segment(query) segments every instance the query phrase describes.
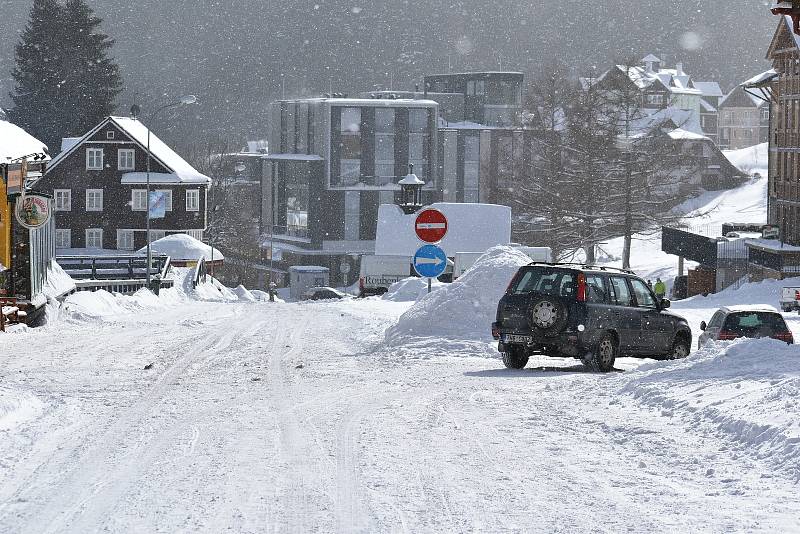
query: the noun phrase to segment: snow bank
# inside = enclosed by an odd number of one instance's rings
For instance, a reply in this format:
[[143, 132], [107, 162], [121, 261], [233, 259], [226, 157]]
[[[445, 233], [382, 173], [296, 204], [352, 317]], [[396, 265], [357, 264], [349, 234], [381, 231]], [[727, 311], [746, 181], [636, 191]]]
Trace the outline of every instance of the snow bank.
[[621, 393], [630, 395], [643, 405], [660, 410], [663, 416], [679, 418], [697, 433], [718, 433], [729, 439], [743, 453], [767, 460], [793, 478], [800, 478], [800, 425], [795, 424], [800, 418], [800, 348], [773, 340], [743, 340], [718, 344], [698, 351], [685, 360], [644, 365], [634, 372], [631, 380], [621, 389]]
[[779, 303], [782, 287], [787, 286], [800, 287], [800, 278], [781, 280], [765, 280], [761, 282], [743, 284], [739, 289], [729, 288], [718, 293], [705, 296], [700, 295], [673, 303], [672, 307], [676, 310], [702, 308], [712, 310], [723, 306], [743, 304], [765, 304], [780, 309]]
[[495, 320], [497, 304], [517, 270], [521, 267], [530, 263], [529, 257], [518, 250], [507, 246], [498, 246], [489, 250], [477, 260], [473, 267], [452, 284], [445, 285], [423, 298], [402, 315], [397, 324], [386, 331], [386, 342], [391, 345], [400, 345], [418, 338], [429, 338], [457, 340], [491, 341], [491, 323]]
[[[151, 248], [154, 253], [166, 254], [174, 260], [185, 261], [195, 261], [202, 257], [207, 261], [212, 261], [212, 249], [213, 251], [213, 261], [220, 261], [225, 259], [220, 251], [186, 234], [172, 234], [151, 243]], [[142, 248], [138, 252], [142, 254], [146, 253], [146, 248]]]
[[44, 409], [44, 404], [36, 397], [30, 393], [17, 390], [0, 384], [0, 432], [11, 430], [23, 422], [33, 419], [40, 415]]
[[[391, 285], [387, 293], [382, 296], [383, 300], [395, 302], [415, 302], [427, 296], [428, 292], [428, 284], [427, 279], [413, 277], [409, 277]], [[434, 280], [432, 284], [432, 290], [440, 289], [444, 284], [438, 281]]]
[[75, 289], [75, 282], [61, 267], [55, 260], [52, 260], [48, 268], [47, 279], [42, 289], [42, 293], [48, 297], [53, 299], [58, 298]]
[[765, 178], [767, 175], [769, 148], [767, 142], [750, 147], [737, 150], [723, 151], [723, 153], [728, 160], [741, 171], [752, 174], [758, 172]]
[[249, 302], [254, 302], [258, 299], [248, 290], [242, 285], [238, 285], [233, 291], [237, 296], [239, 300]]

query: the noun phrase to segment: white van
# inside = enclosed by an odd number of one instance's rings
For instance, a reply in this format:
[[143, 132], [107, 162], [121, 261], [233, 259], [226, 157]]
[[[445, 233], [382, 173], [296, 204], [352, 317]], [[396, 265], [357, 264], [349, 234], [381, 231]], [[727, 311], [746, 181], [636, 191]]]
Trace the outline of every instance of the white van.
[[412, 276], [412, 258], [404, 256], [380, 256], [370, 255], [361, 257], [359, 283], [360, 297], [385, 294], [391, 285], [402, 280]]

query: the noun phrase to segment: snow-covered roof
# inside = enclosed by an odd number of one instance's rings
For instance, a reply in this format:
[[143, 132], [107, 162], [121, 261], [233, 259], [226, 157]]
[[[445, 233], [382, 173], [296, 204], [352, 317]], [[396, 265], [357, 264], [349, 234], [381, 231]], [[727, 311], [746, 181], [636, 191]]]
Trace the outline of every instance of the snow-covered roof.
[[[760, 107], [765, 104], [765, 101], [753, 94], [747, 91], [745, 91], [743, 85], [735, 87], [726, 95], [720, 100], [719, 106], [721, 107], [725, 105], [733, 97], [740, 91], [751, 101], [754, 107]], [[731, 107], [737, 107], [736, 105]]]
[[760, 85], [765, 82], [770, 81], [779, 76], [775, 69], [770, 69], [751, 78], [740, 84], [743, 88], [748, 88]]
[[702, 109], [700, 110], [707, 112], [712, 113], [717, 111], [717, 109], [709, 103], [706, 101], [701, 99], [700, 104]]
[[425, 182], [421, 180], [414, 174], [407, 174], [403, 179], [398, 182], [401, 185], [425, 185]]
[[763, 304], [755, 304], [751, 305], [731, 305], [721, 308], [722, 311], [727, 312], [737, 313], [756, 312], [766, 312], [779, 313], [777, 309], [771, 305]]
[[7, 164], [16, 159], [33, 154], [47, 154], [48, 150], [47, 146], [18, 126], [4, 120], [0, 120], [0, 164]]
[[692, 86], [702, 92], [703, 96], [710, 97], [722, 97], [723, 93], [720, 85], [716, 82], [704, 82], [692, 81]]
[[710, 140], [707, 136], [682, 129], [683, 128], [678, 128], [668, 132], [669, 137], [676, 140]]
[[323, 103], [336, 106], [355, 107], [438, 107], [438, 102], [432, 100], [414, 99], [384, 99], [362, 98], [336, 98], [318, 97], [314, 98], [291, 100], [287, 100], [284, 102], [307, 103]]
[[[211, 179], [195, 169], [155, 134], [150, 132], [149, 146], [152, 156], [177, 177], [179, 183], [203, 183], [210, 184]], [[116, 117], [112, 116], [107, 118], [86, 134], [76, 143], [67, 150], [63, 151], [55, 157], [48, 168], [48, 173], [52, 170], [83, 143], [92, 137], [96, 132], [109, 123], [113, 124], [126, 134], [144, 150], [148, 145], [148, 128], [139, 120], [126, 117]]]
[[654, 62], [661, 62], [661, 59], [656, 56], [653, 54], [649, 54], [641, 60], [643, 63]]
[[[629, 78], [635, 85], [641, 89], [645, 89], [657, 84], [672, 93], [678, 94], [699, 95], [703, 94], [701, 90], [691, 87], [691, 80], [690, 76], [683, 72], [676, 69], [660, 69], [656, 71], [648, 71], [646, 67], [641, 66], [619, 65], [614, 66]], [[598, 80], [602, 80], [609, 72], [605, 72]]]
[[750, 246], [766, 250], [774, 251], [793, 252], [793, 253], [800, 252], [800, 247], [786, 244], [778, 240], [760, 239], [749, 239], [745, 242]]
[[68, 151], [81, 141], [81, 137], [67, 137], [62, 139], [61, 152]]
[[[150, 184], [196, 184], [205, 185], [209, 181], [200, 175], [198, 177], [188, 176], [182, 178], [178, 175], [174, 173], [158, 173], [150, 172]], [[120, 184], [145, 184], [147, 181], [147, 172], [132, 172], [123, 174]]]
[[303, 154], [285, 153], [280, 154], [268, 154], [262, 155], [263, 159], [274, 160], [272, 159], [281, 160], [304, 161], [323, 161], [324, 158], [318, 155], [312, 154]]
[[[151, 243], [151, 249], [153, 252], [167, 255], [173, 260], [186, 261], [195, 261], [201, 258], [201, 257], [208, 261], [217, 261], [221, 261], [225, 258], [220, 251], [186, 234], [172, 234]], [[146, 247], [137, 251], [141, 254], [146, 252]]]

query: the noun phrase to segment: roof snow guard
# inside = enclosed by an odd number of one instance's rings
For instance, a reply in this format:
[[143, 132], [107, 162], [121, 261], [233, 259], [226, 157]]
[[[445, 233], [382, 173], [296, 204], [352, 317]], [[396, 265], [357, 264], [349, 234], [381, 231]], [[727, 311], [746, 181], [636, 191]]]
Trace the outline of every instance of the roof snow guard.
[[796, 35], [800, 35], [800, 0], [792, 0], [790, 1], [779, 1], [776, 6], [771, 9], [771, 12], [775, 15], [784, 15], [790, 17], [793, 23], [793, 30]]

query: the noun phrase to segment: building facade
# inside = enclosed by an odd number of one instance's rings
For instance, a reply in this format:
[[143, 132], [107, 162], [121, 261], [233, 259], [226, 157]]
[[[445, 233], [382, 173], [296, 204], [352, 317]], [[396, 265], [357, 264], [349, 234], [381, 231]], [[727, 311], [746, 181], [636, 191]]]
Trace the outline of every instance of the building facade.
[[331, 266], [331, 279], [337, 281], [337, 272], [352, 270], [352, 258], [374, 251], [378, 207], [382, 203], [393, 203], [400, 189], [397, 182], [409, 172], [409, 165], [413, 165], [413, 172], [424, 182], [423, 199], [426, 203], [440, 201], [442, 194], [437, 162], [438, 104], [430, 100], [322, 98], [280, 101], [272, 104], [270, 143], [273, 152], [263, 157], [261, 233], [269, 237], [272, 259], [287, 265], [301, 264]]
[[[55, 201], [56, 245], [58, 249], [112, 249], [134, 251], [147, 245], [147, 128], [138, 120], [121, 117], [108, 117], [81, 138], [67, 139], [60, 154], [53, 159], [43, 177], [34, 184], [36, 189], [53, 195]], [[206, 200], [211, 180], [197, 171], [156, 136], [150, 133], [151, 162], [150, 175], [151, 191], [160, 191], [165, 205], [165, 217], [151, 219], [151, 241], [174, 233], [185, 233], [202, 241], [207, 224]]]
[[745, 91], [741, 86], [737, 86], [722, 99], [719, 105], [719, 147], [724, 150], [736, 150], [753, 146], [767, 141], [769, 136], [769, 105], [763, 100]]
[[[523, 87], [524, 75], [518, 72], [475, 72], [469, 73], [431, 75], [424, 78], [424, 92], [427, 98], [435, 98], [430, 94], [447, 95], [458, 95], [463, 97], [463, 121], [486, 126], [503, 127], [511, 127], [519, 124], [519, 116], [522, 110]], [[456, 117], [446, 117], [447, 122], [457, 122]]]

